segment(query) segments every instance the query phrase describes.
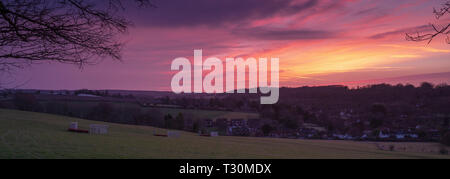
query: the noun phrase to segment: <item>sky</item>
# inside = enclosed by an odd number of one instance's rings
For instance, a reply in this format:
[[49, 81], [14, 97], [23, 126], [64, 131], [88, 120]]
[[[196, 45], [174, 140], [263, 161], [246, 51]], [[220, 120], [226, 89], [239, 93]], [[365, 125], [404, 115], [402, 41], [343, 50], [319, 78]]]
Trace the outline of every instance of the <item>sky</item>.
[[[124, 15], [134, 23], [127, 34], [121, 36], [119, 40], [126, 43], [123, 53], [123, 61], [105, 59], [95, 65], [88, 65], [81, 69], [72, 65], [53, 63], [43, 63], [16, 70], [6, 76], [2, 76], [3, 83], [18, 85], [22, 88], [41, 89], [115, 89], [138, 90], [170, 90], [171, 79], [175, 72], [170, 70], [172, 60], [178, 57], [185, 57], [192, 59], [194, 49], [202, 49], [204, 57], [214, 56], [224, 60], [227, 57], [278, 57], [280, 61], [280, 85], [288, 87], [327, 85], [336, 84], [353, 85], [360, 81], [378, 83], [386, 79], [425, 74], [450, 72], [450, 45], [445, 43], [445, 37], [438, 37], [429, 44], [425, 42], [411, 42], [405, 40], [405, 33], [425, 33], [431, 30], [429, 23], [442, 24], [450, 22], [450, 14], [437, 21], [433, 14], [433, 8], [439, 8], [444, 0], [303, 0], [198, 0], [194, 1], [178, 0], [152, 0], [158, 8], [134, 8], [130, 6]], [[438, 83], [450, 82], [450, 75], [437, 79], [420, 78]]]

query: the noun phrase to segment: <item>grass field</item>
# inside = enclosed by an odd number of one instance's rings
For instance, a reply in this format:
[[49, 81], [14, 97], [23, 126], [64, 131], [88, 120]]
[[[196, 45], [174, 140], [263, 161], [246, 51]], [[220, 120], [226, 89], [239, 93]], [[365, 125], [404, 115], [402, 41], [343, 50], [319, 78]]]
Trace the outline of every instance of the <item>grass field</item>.
[[[377, 143], [345, 141], [330, 141], [260, 138], [228, 137], [218, 137], [212, 138], [196, 136], [192, 133], [182, 132], [180, 138], [168, 138], [154, 137], [152, 134], [154, 130], [161, 132], [165, 130], [150, 127], [110, 124], [110, 130], [108, 135], [95, 135], [71, 133], [66, 131], [70, 121], [78, 121], [81, 128], [85, 128], [90, 124], [103, 124], [100, 122], [90, 121], [74, 118], [45, 114], [0, 109], [0, 158], [123, 158], [203, 158], [285, 158], [289, 159], [304, 158], [450, 158], [450, 155], [441, 155], [428, 152], [406, 152], [378, 150], [376, 145], [389, 145], [385, 143]], [[430, 148], [437, 148], [440, 144], [430, 143], [415, 143], [414, 145], [424, 146]]]

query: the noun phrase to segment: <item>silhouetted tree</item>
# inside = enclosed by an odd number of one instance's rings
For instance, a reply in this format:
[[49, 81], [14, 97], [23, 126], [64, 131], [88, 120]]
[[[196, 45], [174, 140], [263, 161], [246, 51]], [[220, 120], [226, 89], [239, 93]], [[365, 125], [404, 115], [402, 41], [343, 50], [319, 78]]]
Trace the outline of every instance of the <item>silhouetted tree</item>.
[[113, 114], [116, 110], [115, 106], [110, 103], [102, 102], [101, 102], [93, 108], [91, 110], [87, 117], [87, 118], [91, 120], [104, 121], [114, 122], [114, 114]]
[[450, 132], [448, 132], [444, 134], [441, 139], [441, 143], [445, 145], [450, 146]]
[[172, 115], [168, 114], [164, 117], [165, 124], [165, 128], [172, 129], [178, 129], [178, 124], [177, 120], [179, 119], [183, 120], [182, 119], [182, 115], [180, 119], [180, 115], [175, 118], [172, 117]]
[[284, 121], [283, 120], [283, 124], [285, 128], [295, 130], [293, 129], [297, 129], [299, 126], [298, 121], [294, 119], [288, 119]]
[[268, 124], [264, 124], [261, 129], [264, 135], [264, 136], [268, 136], [270, 133], [271, 132], [273, 131], [273, 127], [272, 126]]
[[180, 113], [176, 116], [175, 120], [175, 124], [174, 129], [183, 130], [184, 128], [184, 117], [182, 113]]
[[223, 119], [225, 118], [221, 119], [217, 119], [216, 121], [216, 125], [218, 129], [219, 132], [225, 133], [227, 130], [228, 125], [227, 123], [227, 119]]
[[377, 104], [373, 104], [371, 108], [371, 111], [373, 114], [380, 115], [383, 117], [387, 114], [387, 110], [385, 105], [383, 104], [375, 103]]
[[371, 112], [370, 117], [370, 127], [374, 129], [375, 128], [377, 128], [383, 125], [384, 121], [384, 117], [385, 118], [387, 114], [387, 110], [385, 105], [376, 103], [377, 104], [373, 104], [370, 111]]
[[[443, 25], [431, 24], [430, 25], [433, 29], [433, 33], [423, 34], [422, 35], [418, 33], [416, 35], [406, 34], [406, 40], [413, 41], [428, 41], [428, 43], [432, 43], [431, 42], [435, 37], [439, 35], [443, 35], [447, 37], [446, 40], [447, 43], [450, 44], [450, 39], [448, 35], [450, 34], [450, 23], [448, 23]], [[450, 1], [448, 1], [438, 10], [434, 9], [434, 12], [433, 12], [436, 17], [436, 19], [439, 19], [444, 16], [450, 14]]]
[[53, 102], [47, 102], [45, 105], [45, 112], [53, 114], [66, 115], [68, 115], [70, 110], [67, 103]]
[[157, 127], [161, 127], [160, 128], [164, 127], [165, 124], [163, 112], [162, 114], [161, 111], [156, 109], [150, 109], [150, 110], [146, 112], [146, 117], [147, 115], [150, 121], [150, 125]]
[[428, 90], [432, 90], [434, 87], [434, 85], [428, 82], [423, 82], [422, 84], [421, 82], [420, 88], [423, 89]]
[[[107, 57], [120, 60], [121, 59], [120, 52], [123, 44], [117, 40], [116, 35], [125, 33], [131, 23], [117, 12], [126, 9], [121, 0], [96, 1], [92, 0], [2, 0], [0, 3], [0, 71], [5, 71], [15, 67], [20, 68], [37, 61], [52, 61], [64, 63], [75, 64], [81, 66], [87, 63], [93, 63], [97, 60]], [[154, 7], [148, 0], [134, 0], [140, 6], [148, 5]]]
[[35, 96], [32, 94], [20, 93], [16, 93], [14, 96], [14, 103], [17, 108], [17, 109], [22, 110], [28, 111], [32, 111], [34, 106], [37, 104], [37, 100]]

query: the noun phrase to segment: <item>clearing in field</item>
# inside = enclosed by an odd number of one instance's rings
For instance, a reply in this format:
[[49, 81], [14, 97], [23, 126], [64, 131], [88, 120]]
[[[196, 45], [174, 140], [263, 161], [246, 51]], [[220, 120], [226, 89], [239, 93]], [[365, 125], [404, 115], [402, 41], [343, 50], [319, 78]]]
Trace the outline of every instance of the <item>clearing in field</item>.
[[[193, 133], [181, 132], [180, 138], [165, 138], [152, 136], [155, 130], [166, 131], [162, 129], [157, 129], [150, 127], [114, 124], [46, 114], [0, 109], [0, 158], [121, 158], [154, 158], [163, 159], [222, 158], [238, 159], [243, 158], [256, 158], [260, 159], [281, 158], [291, 159], [306, 158], [450, 158], [448, 155], [440, 155], [432, 151], [422, 152], [420, 150], [388, 151], [378, 149], [376, 145], [391, 145], [383, 143], [343, 141], [308, 140], [261, 138], [239, 137], [200, 137]], [[66, 131], [70, 122], [78, 122], [80, 128], [88, 128], [89, 124], [106, 124], [110, 127], [107, 135], [95, 135], [71, 133]], [[441, 144], [431, 143], [415, 143], [415, 145], [432, 149], [438, 149]], [[405, 143], [398, 147], [409, 148], [409, 144]]]
[[[185, 109], [166, 107], [161, 106], [159, 107], [142, 107], [135, 103], [126, 103], [108, 102], [112, 105], [118, 109], [129, 108], [136, 108], [140, 109], [144, 112], [151, 110], [155, 110], [160, 112], [164, 115], [171, 114], [169, 115], [175, 116], [181, 113], [186, 116], [190, 116], [194, 119], [216, 119], [220, 118], [235, 119], [244, 119], [259, 118], [259, 113], [239, 112], [223, 111], [205, 110], [189, 109]], [[68, 101], [63, 102], [71, 109], [73, 113], [81, 114], [93, 108], [99, 104], [99, 102], [90, 102]], [[47, 102], [41, 102], [42, 105], [46, 105]]]

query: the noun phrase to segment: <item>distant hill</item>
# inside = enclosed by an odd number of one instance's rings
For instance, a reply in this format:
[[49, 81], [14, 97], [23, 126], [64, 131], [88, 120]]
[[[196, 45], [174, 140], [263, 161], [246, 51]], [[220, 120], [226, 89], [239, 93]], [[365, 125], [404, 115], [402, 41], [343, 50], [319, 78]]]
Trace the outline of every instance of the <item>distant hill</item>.
[[[311, 85], [318, 87], [331, 86], [338, 85], [343, 86], [347, 86], [351, 88], [384, 83], [393, 85], [400, 84], [410, 84], [418, 86], [423, 82], [428, 82], [432, 83], [436, 85], [444, 83], [450, 84], [450, 72], [445, 72], [441, 73], [435, 73], [412, 75], [404, 76], [388, 78], [351, 81], [338, 82], [323, 84], [315, 85]], [[128, 90], [124, 90], [105, 89], [97, 91], [107, 91], [111, 95], [117, 94], [126, 95], [132, 95], [138, 97], [150, 98], [173, 97], [178, 97], [201, 98], [206, 98], [214, 96], [226, 96], [230, 94], [176, 94], [170, 91], [148, 91]], [[56, 94], [62, 94], [68, 91], [72, 92], [76, 90], [50, 90], [28, 89], [17, 89], [17, 90], [28, 93], [34, 93], [39, 90], [42, 93], [48, 93], [52, 92]]]
[[369, 85], [385, 83], [394, 85], [399, 84], [411, 84], [417, 86], [418, 86], [423, 82], [428, 82], [432, 83], [436, 85], [443, 83], [445, 83], [450, 84], [450, 72], [446, 72], [442, 73], [434, 73], [424, 74], [412, 75], [396, 77], [379, 79], [374, 79], [358, 81], [349, 81], [338, 83], [334, 83], [329, 85], [342, 85], [352, 87]]

